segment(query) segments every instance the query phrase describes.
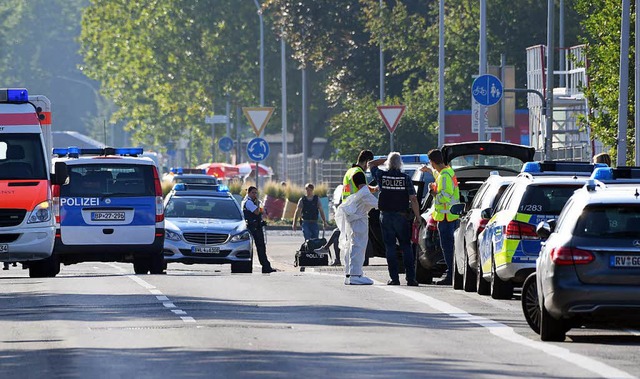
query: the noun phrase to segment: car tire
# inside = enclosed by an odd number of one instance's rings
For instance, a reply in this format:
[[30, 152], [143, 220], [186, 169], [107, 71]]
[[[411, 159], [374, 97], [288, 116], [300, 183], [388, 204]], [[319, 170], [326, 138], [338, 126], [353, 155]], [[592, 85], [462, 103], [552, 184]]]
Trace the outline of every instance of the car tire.
[[49, 257], [38, 261], [34, 261], [29, 263], [29, 276], [32, 278], [36, 278], [55, 277], [60, 271], [60, 263], [57, 255], [53, 254]]
[[565, 320], [558, 320], [552, 317], [549, 313], [544, 306], [544, 301], [542, 301], [540, 320], [540, 337], [542, 341], [563, 342], [566, 337], [566, 333], [569, 329]]
[[418, 255], [417, 253], [416, 256], [416, 261], [415, 265], [416, 271], [416, 279], [419, 283], [424, 284], [432, 284], [433, 282], [433, 275], [432, 271], [424, 268], [420, 262]]
[[149, 270], [151, 274], [164, 274], [165, 265], [164, 261], [164, 257], [161, 251], [157, 253], [151, 254], [148, 259]]
[[460, 290], [464, 287], [462, 282], [463, 276], [458, 271], [458, 269], [455, 257], [454, 257], [452, 265], [452, 274], [453, 272], [452, 279], [452, 286], [454, 290]]
[[466, 252], [465, 253], [465, 264], [463, 268], [463, 272], [462, 276], [463, 290], [466, 292], [476, 292], [477, 280], [476, 278], [477, 274], [475, 270], [472, 270], [469, 264], [468, 259]]
[[499, 278], [496, 272], [496, 268], [495, 261], [492, 256], [491, 278], [492, 278], [490, 287], [491, 291], [491, 297], [494, 299], [500, 299], [507, 300], [513, 298], [513, 286], [512, 282], [503, 280]]
[[135, 274], [143, 275], [148, 273], [150, 269], [149, 260], [147, 257], [143, 257], [135, 256], [134, 259], [133, 265]]
[[480, 261], [479, 259], [476, 274], [476, 290], [479, 295], [481, 295], [486, 296], [491, 294], [491, 292], [490, 283], [484, 279], [483, 274], [482, 265]]
[[247, 262], [232, 262], [231, 265], [231, 273], [252, 273], [253, 268], [253, 264], [252, 260]]
[[540, 323], [541, 313], [539, 300], [537, 291], [536, 274], [532, 272], [524, 282], [522, 289], [521, 300], [523, 313], [528, 324], [535, 333], [540, 334]]

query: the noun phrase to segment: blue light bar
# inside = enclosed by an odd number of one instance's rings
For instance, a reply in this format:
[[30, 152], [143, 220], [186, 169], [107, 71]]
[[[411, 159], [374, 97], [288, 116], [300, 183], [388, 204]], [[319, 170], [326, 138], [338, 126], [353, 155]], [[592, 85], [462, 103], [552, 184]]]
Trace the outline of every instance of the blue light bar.
[[541, 172], [540, 162], [526, 162], [523, 166], [521, 172], [532, 173], [537, 173]]
[[128, 148], [115, 148], [114, 150], [116, 155], [124, 155], [135, 156], [143, 154], [143, 148], [141, 147], [130, 147]]
[[[422, 163], [424, 164], [429, 163], [429, 159], [427, 154], [405, 154], [400, 156], [403, 163]], [[374, 156], [374, 159], [388, 158], [388, 156], [384, 156], [380, 155], [378, 156]]]
[[28, 103], [28, 93], [27, 89], [23, 88], [2, 88], [0, 91], [0, 102], [7, 103]]
[[526, 162], [523, 166], [521, 172], [533, 174], [551, 174], [563, 175], [570, 174], [586, 176], [591, 174], [595, 168], [604, 167], [608, 167], [607, 165], [599, 163], [593, 164], [585, 162], [550, 161], [538, 161], [534, 162]]
[[178, 183], [174, 185], [173, 190], [176, 191], [183, 191], [187, 189], [185, 183]]
[[597, 167], [593, 172], [590, 178], [593, 179], [603, 181], [609, 180], [613, 180], [613, 169], [608, 167], [607, 168], [601, 167]]
[[603, 181], [628, 180], [626, 181], [632, 180], [636, 182], [640, 181], [640, 167], [629, 167], [625, 166], [616, 168], [611, 168], [607, 166], [603, 167], [599, 167], [595, 169], [591, 176], [591, 178]]
[[77, 158], [81, 155], [113, 155], [132, 156], [136, 156], [142, 154], [143, 148], [97, 148], [81, 148], [74, 146], [67, 148], [57, 148], [53, 149], [53, 153], [59, 157], [69, 156], [70, 157]]
[[218, 192], [229, 192], [229, 187], [227, 185], [221, 184], [219, 185], [218, 186]]

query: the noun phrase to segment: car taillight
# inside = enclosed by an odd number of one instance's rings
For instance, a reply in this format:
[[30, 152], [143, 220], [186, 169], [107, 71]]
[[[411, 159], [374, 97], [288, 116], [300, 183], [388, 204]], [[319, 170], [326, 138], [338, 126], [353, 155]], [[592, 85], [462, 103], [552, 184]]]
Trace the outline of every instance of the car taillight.
[[540, 239], [536, 232], [535, 228], [533, 225], [513, 220], [507, 225], [505, 233], [505, 238], [511, 239], [528, 240], [536, 240]]
[[595, 260], [595, 256], [589, 251], [584, 250], [576, 248], [568, 247], [558, 247], [552, 249], [550, 255], [552, 261], [557, 265], [587, 264]]
[[164, 209], [162, 195], [162, 189], [157, 169], [154, 165], [153, 170], [155, 190], [156, 200], [155, 199], [156, 207], [156, 222], [162, 222], [164, 219]]
[[479, 235], [486, 227], [487, 224], [489, 220], [487, 219], [481, 219], [478, 225], [478, 227], [476, 233], [477, 234]]
[[52, 206], [56, 224], [60, 224], [60, 186], [58, 185], [53, 185], [52, 188]]

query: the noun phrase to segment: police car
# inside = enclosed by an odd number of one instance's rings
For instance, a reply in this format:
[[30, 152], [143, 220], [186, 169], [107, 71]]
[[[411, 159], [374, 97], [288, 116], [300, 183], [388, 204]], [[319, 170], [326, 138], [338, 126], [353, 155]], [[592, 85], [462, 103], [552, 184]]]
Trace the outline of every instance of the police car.
[[139, 156], [143, 152], [142, 148], [124, 148], [82, 149], [71, 147], [67, 149], [53, 149], [54, 162], [65, 162], [69, 178], [66, 184], [53, 186], [53, 202], [57, 228], [53, 255], [56, 261], [44, 276], [55, 276], [60, 270], [60, 263], [68, 265], [87, 261], [120, 262], [132, 262], [136, 274], [152, 273], [158, 274], [163, 272], [162, 248], [164, 241], [164, 213], [161, 187], [157, 168], [151, 159]]
[[164, 260], [168, 263], [174, 262], [188, 264], [200, 263], [209, 264], [231, 264], [231, 273], [251, 273], [253, 264], [253, 253], [251, 236], [246, 226], [240, 207], [237, 202], [225, 187], [180, 183], [175, 185], [173, 190], [165, 198], [166, 234], [164, 245]]
[[510, 299], [513, 295], [514, 284], [521, 284], [535, 268], [535, 261], [540, 251], [541, 241], [536, 232], [536, 227], [539, 222], [556, 218], [569, 198], [575, 190], [583, 186], [595, 168], [600, 165], [577, 162], [528, 162], [523, 167], [522, 172], [507, 189], [494, 209], [488, 208], [481, 212], [482, 217], [488, 220], [486, 227], [478, 237], [478, 247], [479, 257], [477, 290], [479, 294], [486, 295], [490, 294], [494, 299]]
[[171, 189], [176, 183], [200, 184], [211, 185], [217, 185], [221, 183], [215, 176], [206, 174], [206, 170], [202, 169], [191, 169], [179, 167], [177, 168], [172, 168], [169, 173], [163, 177], [163, 182], [167, 182], [171, 185]]

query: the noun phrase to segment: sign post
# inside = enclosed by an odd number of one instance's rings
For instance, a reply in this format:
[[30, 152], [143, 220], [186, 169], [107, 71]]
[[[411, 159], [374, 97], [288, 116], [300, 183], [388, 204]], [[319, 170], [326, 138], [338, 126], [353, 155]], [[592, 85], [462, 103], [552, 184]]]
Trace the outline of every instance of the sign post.
[[269, 155], [269, 146], [266, 140], [260, 137], [275, 108], [271, 107], [243, 107], [242, 110], [249, 121], [257, 137], [251, 140], [247, 145], [247, 154], [252, 160], [256, 161], [255, 172], [256, 188], [258, 188], [259, 182], [258, 162], [263, 160]]
[[405, 111], [406, 107], [405, 105], [397, 105], [393, 106], [376, 106], [379, 114], [390, 133], [390, 152], [394, 150], [393, 138], [393, 134], [398, 125], [398, 123]]

